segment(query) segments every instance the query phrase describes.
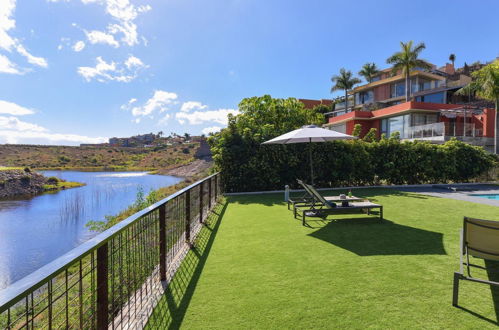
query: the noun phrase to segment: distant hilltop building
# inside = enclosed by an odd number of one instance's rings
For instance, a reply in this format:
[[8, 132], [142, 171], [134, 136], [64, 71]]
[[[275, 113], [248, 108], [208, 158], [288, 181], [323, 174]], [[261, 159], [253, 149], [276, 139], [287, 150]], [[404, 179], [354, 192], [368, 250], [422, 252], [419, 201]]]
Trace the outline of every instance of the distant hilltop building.
[[160, 137], [159, 134], [147, 133], [149, 134], [138, 135], [126, 138], [121, 138], [113, 137], [109, 139], [109, 145], [117, 147], [142, 147], [147, 145], [151, 145], [156, 139]]
[[149, 134], [138, 135], [130, 137], [123, 138], [113, 137], [109, 139], [109, 146], [118, 147], [154, 147], [160, 145], [173, 145], [186, 143], [191, 142], [200, 142], [206, 139], [202, 136], [191, 136], [187, 134], [182, 136], [176, 135], [165, 137], [161, 137], [161, 133], [156, 134], [148, 133]]

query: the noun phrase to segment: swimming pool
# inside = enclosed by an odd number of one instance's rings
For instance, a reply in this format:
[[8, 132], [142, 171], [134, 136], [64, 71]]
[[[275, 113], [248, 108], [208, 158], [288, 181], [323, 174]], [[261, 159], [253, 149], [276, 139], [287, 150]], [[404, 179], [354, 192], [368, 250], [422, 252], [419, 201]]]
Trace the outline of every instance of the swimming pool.
[[472, 196], [484, 198], [495, 200], [499, 200], [499, 194], [473, 194], [469, 195]]

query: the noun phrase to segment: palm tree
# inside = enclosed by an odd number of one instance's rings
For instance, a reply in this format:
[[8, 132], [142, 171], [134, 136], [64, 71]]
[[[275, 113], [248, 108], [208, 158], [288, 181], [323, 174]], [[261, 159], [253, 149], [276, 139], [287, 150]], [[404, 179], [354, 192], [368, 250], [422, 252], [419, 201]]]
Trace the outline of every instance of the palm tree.
[[449, 59], [452, 63], [453, 67], [455, 62], [456, 56], [456, 55], [452, 53], [452, 54], [449, 55]]
[[331, 88], [331, 92], [339, 90], [345, 90], [345, 111], [349, 110], [348, 109], [348, 91], [353, 88], [353, 86], [361, 82], [360, 78], [353, 77], [351, 71], [341, 67], [339, 75], [335, 75], [331, 77], [331, 81], [335, 84]]
[[376, 76], [379, 72], [379, 71], [375, 63], [365, 63], [362, 68], [358, 73], [360, 75], [365, 78], [368, 83], [371, 83], [375, 75]]
[[498, 134], [499, 132], [499, 114], [498, 116], [499, 108], [499, 60], [496, 60], [492, 63], [485, 66], [481, 69], [472, 73], [473, 81], [469, 84], [456, 92], [457, 94], [468, 95], [473, 92], [479, 97], [494, 102], [495, 106], [495, 112], [494, 145], [494, 153], [499, 154], [499, 148], [498, 144], [499, 138]]
[[406, 43], [400, 42], [401, 47], [400, 51], [395, 53], [387, 59], [387, 63], [393, 65], [392, 72], [394, 75], [400, 70], [405, 77], [405, 86], [406, 102], [409, 101], [410, 93], [409, 79], [411, 70], [415, 68], [429, 69], [433, 66], [428, 62], [418, 57], [421, 51], [425, 49], [425, 43], [420, 43], [413, 47], [413, 41], [409, 41]]

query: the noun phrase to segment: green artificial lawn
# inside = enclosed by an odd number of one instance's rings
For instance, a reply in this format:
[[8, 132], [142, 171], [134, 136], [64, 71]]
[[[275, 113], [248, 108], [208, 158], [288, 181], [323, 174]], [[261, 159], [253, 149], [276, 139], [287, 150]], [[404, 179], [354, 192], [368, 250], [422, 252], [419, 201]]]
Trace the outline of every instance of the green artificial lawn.
[[[220, 329], [251, 328], [373, 328], [380, 329], [435, 328], [496, 328], [499, 311], [499, 289], [481, 284], [461, 281], [460, 309], [451, 306], [453, 272], [458, 270], [459, 233], [464, 215], [480, 218], [499, 220], [499, 208], [491, 206], [383, 189], [359, 189], [353, 193], [384, 205], [385, 222], [380, 223], [376, 216], [356, 215], [333, 216], [338, 221], [309, 221], [310, 227], [303, 227], [282, 202], [282, 195], [227, 196], [227, 203], [216, 210], [221, 218], [213, 217], [209, 226], [202, 231], [196, 246], [189, 254], [150, 319], [148, 326], [152, 328]], [[488, 278], [487, 273], [478, 271], [474, 274]]]

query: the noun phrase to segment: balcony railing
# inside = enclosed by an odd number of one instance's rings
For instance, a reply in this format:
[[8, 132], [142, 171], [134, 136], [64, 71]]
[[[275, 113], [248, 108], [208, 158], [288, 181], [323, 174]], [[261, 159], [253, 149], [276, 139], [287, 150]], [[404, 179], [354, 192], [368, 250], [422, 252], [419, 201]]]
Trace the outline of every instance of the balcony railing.
[[439, 137], [449, 136], [452, 137], [482, 137], [483, 133], [482, 129], [477, 129], [474, 123], [457, 123], [443, 122], [434, 123], [410, 127], [403, 137], [403, 138], [410, 139], [424, 138]]
[[165, 280], [171, 279], [200, 230], [204, 221], [222, 192], [218, 173], [195, 183], [184, 189], [133, 215], [0, 292], [0, 329], [50, 329], [54, 328], [99, 329], [129, 329], [142, 327], [147, 320], [148, 316], [163, 293], [162, 286]]

